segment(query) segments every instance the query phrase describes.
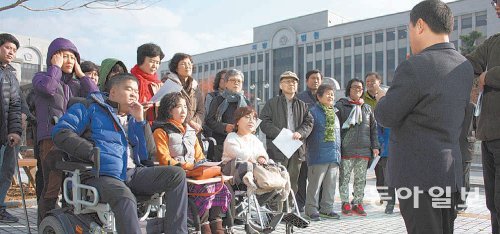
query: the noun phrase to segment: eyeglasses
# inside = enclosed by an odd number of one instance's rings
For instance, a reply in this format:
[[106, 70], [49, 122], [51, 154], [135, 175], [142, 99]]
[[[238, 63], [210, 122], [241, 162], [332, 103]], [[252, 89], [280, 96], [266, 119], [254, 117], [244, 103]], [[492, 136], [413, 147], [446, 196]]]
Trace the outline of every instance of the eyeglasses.
[[237, 83], [243, 83], [243, 80], [239, 79], [234, 79], [232, 78], [227, 80], [229, 81], [227, 82], [231, 82], [236, 84]]
[[363, 90], [363, 87], [361, 86], [351, 86], [351, 88], [349, 89], [354, 90]]
[[295, 80], [284, 80], [280, 82], [290, 85], [296, 85], [298, 82]]
[[193, 64], [191, 63], [187, 63], [181, 62], [183, 63], [179, 63], [179, 66], [186, 67], [193, 67]]

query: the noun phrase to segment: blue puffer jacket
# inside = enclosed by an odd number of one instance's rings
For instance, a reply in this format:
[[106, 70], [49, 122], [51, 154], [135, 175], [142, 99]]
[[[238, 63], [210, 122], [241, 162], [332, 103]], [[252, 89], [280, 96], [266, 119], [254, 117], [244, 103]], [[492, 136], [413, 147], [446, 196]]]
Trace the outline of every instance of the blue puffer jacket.
[[389, 128], [385, 128], [378, 124], [377, 126], [378, 138], [380, 146], [380, 157], [388, 157], [389, 153], [388, 151], [389, 149], [389, 140], [390, 130]]
[[[124, 181], [126, 179], [127, 161], [127, 149], [129, 143], [132, 147], [132, 154], [136, 165], [141, 166], [140, 160], [146, 160], [148, 155], [144, 131], [146, 125], [146, 121], [138, 122], [130, 115], [127, 136], [124, 129], [117, 118], [113, 102], [109, 101], [103, 93], [94, 93], [89, 96], [90, 104], [78, 103], [72, 105], [55, 126], [52, 132], [52, 137], [57, 147], [72, 156], [80, 159], [87, 160], [91, 157], [90, 152], [94, 146], [100, 148], [100, 175], [110, 176]], [[89, 136], [84, 137], [84, 134]]]
[[326, 122], [326, 115], [323, 109], [317, 104], [310, 108], [310, 112], [314, 119], [314, 125], [311, 133], [307, 139], [307, 149], [308, 153], [307, 157], [307, 162], [308, 166], [319, 164], [336, 163], [340, 165], [341, 155], [341, 147], [340, 124], [337, 116], [335, 114], [335, 142], [325, 142], [324, 138]]

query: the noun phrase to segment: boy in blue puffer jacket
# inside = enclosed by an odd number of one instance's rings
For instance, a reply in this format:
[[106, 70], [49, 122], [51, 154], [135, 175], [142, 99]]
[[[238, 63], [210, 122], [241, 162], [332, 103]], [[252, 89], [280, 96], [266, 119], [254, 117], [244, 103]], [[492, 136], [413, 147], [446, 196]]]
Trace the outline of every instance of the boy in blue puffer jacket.
[[379, 144], [381, 149], [379, 162], [377, 164], [375, 168], [377, 190], [381, 199], [380, 198], [380, 203], [387, 201], [385, 212], [387, 214], [392, 214], [394, 209], [395, 201], [395, 188], [388, 187], [386, 181], [387, 169], [386, 165], [387, 165], [389, 145], [389, 141], [390, 129], [382, 127], [383, 126], [378, 125], [377, 128]]

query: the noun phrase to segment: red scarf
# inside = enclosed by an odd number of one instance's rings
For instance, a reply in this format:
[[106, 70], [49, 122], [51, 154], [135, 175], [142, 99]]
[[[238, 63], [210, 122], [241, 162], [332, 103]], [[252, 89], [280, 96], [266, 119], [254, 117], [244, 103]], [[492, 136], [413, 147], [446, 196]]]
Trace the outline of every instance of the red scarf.
[[364, 104], [364, 100], [361, 98], [357, 100], [359, 101], [355, 101], [350, 98], [349, 99], [349, 103], [351, 104], [360, 105]]
[[[139, 98], [138, 102], [140, 103], [144, 103], [149, 101], [153, 96], [154, 95], [151, 88], [151, 84], [154, 83], [161, 83], [161, 81], [157, 79], [157, 75], [156, 73], [152, 74], [149, 74], [144, 72], [140, 69], [138, 65], [136, 65], [131, 69], [131, 73], [138, 79], [139, 91]], [[146, 120], [147, 120], [151, 123], [155, 118], [155, 109], [157, 108], [152, 107], [146, 111]]]

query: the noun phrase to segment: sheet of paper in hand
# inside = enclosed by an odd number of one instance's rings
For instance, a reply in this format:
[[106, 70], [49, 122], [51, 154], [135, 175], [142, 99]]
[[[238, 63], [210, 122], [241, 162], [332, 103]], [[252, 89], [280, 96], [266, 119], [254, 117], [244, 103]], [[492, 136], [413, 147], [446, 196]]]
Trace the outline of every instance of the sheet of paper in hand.
[[160, 102], [161, 98], [163, 98], [166, 94], [175, 92], [179, 92], [182, 90], [182, 86], [169, 79], [168, 79], [153, 97], [151, 98], [149, 102], [154, 103]]
[[292, 135], [293, 137], [293, 133], [290, 129], [283, 128], [277, 137], [272, 141], [275, 146], [288, 158], [290, 158], [295, 152], [303, 143], [299, 140], [293, 140]]

